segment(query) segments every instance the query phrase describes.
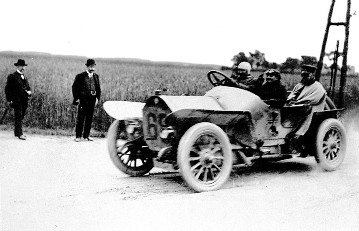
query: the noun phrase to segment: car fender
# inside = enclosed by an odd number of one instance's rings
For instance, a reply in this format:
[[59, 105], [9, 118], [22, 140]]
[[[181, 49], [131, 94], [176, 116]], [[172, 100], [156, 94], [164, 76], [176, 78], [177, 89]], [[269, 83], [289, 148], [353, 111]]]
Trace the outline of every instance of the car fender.
[[142, 120], [143, 118], [143, 114], [142, 110], [145, 105], [145, 103], [138, 102], [122, 101], [106, 101], [103, 105], [103, 107], [107, 114], [113, 118], [119, 120], [125, 120], [138, 119]]

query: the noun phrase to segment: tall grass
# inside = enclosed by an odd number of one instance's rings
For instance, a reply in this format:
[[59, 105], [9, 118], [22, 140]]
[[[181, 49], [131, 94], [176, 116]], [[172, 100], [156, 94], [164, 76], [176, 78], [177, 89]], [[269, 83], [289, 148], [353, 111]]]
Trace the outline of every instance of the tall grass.
[[[16, 70], [14, 64], [18, 58], [24, 58], [28, 64], [25, 74], [28, 78], [33, 94], [29, 101], [29, 106], [24, 122], [24, 126], [34, 127], [42, 129], [68, 129], [74, 127], [77, 112], [75, 107], [71, 105], [72, 101], [72, 94], [71, 87], [76, 74], [83, 72], [86, 68], [85, 63], [87, 58], [83, 57], [73, 57], [30, 54], [0, 53], [0, 114], [1, 116], [5, 108], [5, 98], [4, 89], [8, 75]], [[192, 95], [201, 95], [211, 88], [211, 86], [206, 79], [206, 73], [211, 69], [219, 68], [215, 66], [175, 64], [167, 63], [156, 63], [138, 60], [137, 61], [113, 59], [96, 59], [97, 64], [96, 71], [100, 76], [102, 92], [101, 100], [99, 105], [95, 111], [93, 127], [97, 130], [102, 131], [106, 131], [111, 120], [103, 110], [102, 103], [109, 100], [123, 100], [143, 102], [158, 89], [167, 89], [167, 94], [177, 95], [186, 93]], [[6, 117], [5, 123], [9, 123], [13, 120], [11, 115]]]
[[[96, 59], [97, 64], [96, 71], [100, 76], [102, 94], [100, 103], [95, 111], [93, 128], [101, 132], [106, 132], [112, 119], [103, 110], [102, 103], [109, 100], [123, 100], [143, 102], [158, 89], [167, 89], [166, 95], [180, 95], [185, 93], [191, 95], [202, 95], [212, 87], [208, 81], [206, 75], [209, 70], [214, 69], [220, 70], [220, 66], [210, 65], [198, 65], [175, 63], [163, 63], [140, 60], [112, 59]], [[18, 58], [24, 58], [28, 64], [24, 74], [28, 77], [33, 94], [29, 102], [29, 107], [24, 122], [25, 126], [43, 129], [70, 129], [74, 128], [77, 110], [72, 104], [71, 88], [75, 75], [85, 70], [85, 63], [87, 58], [83, 57], [46, 55], [47, 54], [0, 52], [0, 117], [5, 109], [5, 98], [4, 91], [7, 75], [16, 70], [14, 64]], [[355, 103], [359, 101], [358, 79], [348, 79], [347, 98]], [[300, 75], [282, 74], [283, 82], [289, 91], [300, 79]], [[322, 78], [324, 86], [329, 86], [329, 77]], [[11, 123], [13, 119], [11, 114], [6, 117], [5, 123]], [[261, 73], [253, 71], [252, 75], [257, 76]], [[229, 71], [223, 71], [229, 75]]]

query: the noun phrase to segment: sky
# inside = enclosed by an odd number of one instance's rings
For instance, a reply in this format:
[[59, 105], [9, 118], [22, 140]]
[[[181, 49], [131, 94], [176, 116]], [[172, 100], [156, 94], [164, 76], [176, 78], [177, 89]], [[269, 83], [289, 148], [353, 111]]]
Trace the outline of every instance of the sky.
[[[1, 24], [0, 51], [30, 51], [45, 52], [54, 54], [75, 55], [90, 57], [137, 58], [155, 61], [177, 61], [181, 62], [226, 65], [230, 66], [232, 57], [239, 52], [249, 53], [258, 50], [265, 53], [266, 61], [282, 63], [289, 57], [300, 59], [301, 55], [315, 56], [319, 58], [329, 11], [332, 0], [175, 0], [63, 0], [59, 1], [45, 0], [4, 0], [1, 5], [0, 20]], [[359, 72], [359, 16], [359, 1], [351, 0], [351, 14], [357, 13], [351, 17], [348, 58], [348, 64], [356, 67], [356, 71]], [[335, 51], [336, 41], [340, 41], [339, 50], [343, 51], [344, 27], [331, 26], [326, 51]], [[347, 0], [336, 0], [332, 22], [345, 22]]]

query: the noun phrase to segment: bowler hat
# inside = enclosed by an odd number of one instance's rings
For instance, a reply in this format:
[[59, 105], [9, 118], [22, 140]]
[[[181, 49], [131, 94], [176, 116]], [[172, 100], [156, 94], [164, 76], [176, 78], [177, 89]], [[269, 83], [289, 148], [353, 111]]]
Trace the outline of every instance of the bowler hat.
[[26, 61], [22, 59], [18, 59], [17, 63], [14, 63], [15, 66], [26, 66], [28, 65], [24, 62]]
[[93, 59], [88, 59], [85, 65], [87, 66], [96, 65], [95, 60]]
[[314, 73], [315, 72], [317, 68], [315, 66], [307, 64], [303, 64], [302, 67], [301, 65], [302, 71], [306, 71], [312, 73]]

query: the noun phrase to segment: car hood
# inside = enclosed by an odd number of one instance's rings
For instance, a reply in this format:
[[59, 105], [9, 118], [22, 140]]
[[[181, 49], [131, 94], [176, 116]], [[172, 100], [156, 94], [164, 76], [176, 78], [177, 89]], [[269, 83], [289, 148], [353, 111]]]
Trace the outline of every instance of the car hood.
[[[250, 112], [252, 119], [257, 120], [262, 117], [264, 113], [268, 110], [268, 105], [263, 102], [258, 96], [248, 91], [237, 88], [221, 86], [213, 88], [203, 96], [179, 96], [157, 95], [149, 98], [146, 103], [147, 106], [164, 107], [169, 109], [172, 113], [190, 109], [191, 110], [202, 110], [230, 112]], [[145, 104], [139, 102], [117, 101], [108, 101], [104, 103], [104, 108], [107, 113], [114, 118], [121, 120], [131, 119], [135, 118], [139, 119], [143, 118], [143, 111]], [[157, 101], [162, 103], [156, 104]]]
[[265, 112], [269, 110], [269, 106], [262, 101], [258, 96], [248, 91], [242, 89], [222, 86], [217, 86], [219, 87], [215, 87], [209, 91], [203, 96], [169, 96], [165, 95], [157, 96], [164, 101], [172, 112], [179, 111], [185, 109], [212, 110], [214, 111], [249, 112], [254, 120], [261, 118]]
[[204, 96], [214, 98], [218, 102], [225, 111], [247, 111], [251, 114], [253, 119], [256, 120], [262, 117], [264, 113], [269, 110], [269, 105], [263, 102], [260, 97], [246, 90], [238, 88], [222, 86], [217, 86], [219, 87], [215, 87], [206, 93]]

